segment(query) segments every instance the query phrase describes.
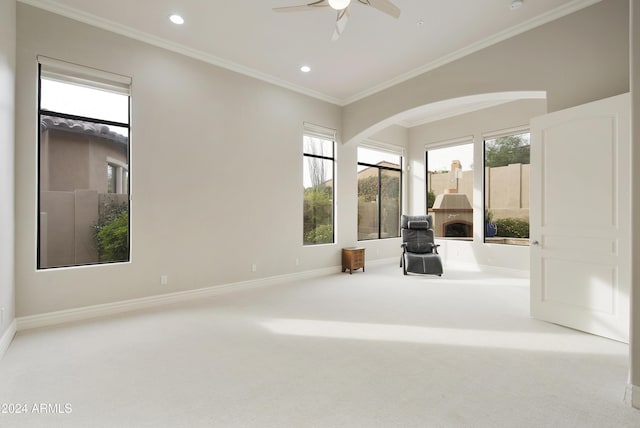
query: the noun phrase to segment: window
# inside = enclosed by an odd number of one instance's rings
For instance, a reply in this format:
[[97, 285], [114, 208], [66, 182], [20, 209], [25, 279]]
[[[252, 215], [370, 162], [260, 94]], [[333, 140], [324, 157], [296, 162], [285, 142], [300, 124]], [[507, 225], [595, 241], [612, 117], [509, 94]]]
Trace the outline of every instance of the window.
[[485, 177], [484, 181], [485, 205], [484, 203], [485, 223], [484, 240], [488, 243], [493, 243], [519, 245], [529, 245], [529, 229], [530, 137], [529, 132], [520, 132], [484, 139], [484, 147]]
[[474, 150], [472, 137], [467, 137], [458, 141], [447, 143], [436, 148], [428, 149], [426, 154], [427, 184], [427, 212], [433, 216], [433, 223], [434, 235], [440, 238], [472, 241], [473, 237], [473, 156]]
[[303, 182], [304, 192], [303, 221], [303, 239], [304, 245], [326, 244], [334, 242], [334, 168], [335, 158], [334, 151], [335, 131], [316, 126], [305, 124], [305, 130], [303, 138]]
[[39, 56], [39, 107], [38, 210], [39, 214], [37, 264], [40, 269], [129, 261], [129, 100], [130, 79], [125, 77], [45, 58]]
[[115, 166], [111, 164], [107, 164], [107, 183], [108, 181], [107, 192], [110, 193], [116, 193], [116, 168]]
[[401, 194], [402, 184], [401, 155], [379, 150], [363, 147], [358, 147], [358, 164], [357, 168], [358, 184], [358, 240], [365, 240], [400, 237]]
[[127, 193], [128, 183], [128, 165], [114, 158], [108, 157], [107, 160], [107, 171], [108, 189], [108, 193], [122, 194]]

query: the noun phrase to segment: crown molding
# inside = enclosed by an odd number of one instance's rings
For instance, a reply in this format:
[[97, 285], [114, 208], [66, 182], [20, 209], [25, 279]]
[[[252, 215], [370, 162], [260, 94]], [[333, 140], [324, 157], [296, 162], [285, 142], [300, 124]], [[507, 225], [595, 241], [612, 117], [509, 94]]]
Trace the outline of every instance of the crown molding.
[[340, 106], [345, 106], [401, 83], [483, 49], [542, 25], [555, 20], [602, 1], [603, 0], [574, 0], [550, 11], [451, 53], [428, 63], [420, 67], [346, 98], [341, 99], [291, 83], [279, 78], [216, 56], [137, 30], [91, 14], [79, 11], [75, 9], [61, 4], [53, 0], [17, 0], [18, 2], [48, 11], [81, 22], [140, 41], [220, 67], [317, 99]]
[[196, 49], [155, 36], [82, 11], [77, 10], [52, 0], [17, 0], [18, 2], [44, 10], [105, 30], [186, 56], [223, 68], [281, 87], [333, 104], [341, 105], [341, 100], [320, 92], [296, 85], [279, 78]]

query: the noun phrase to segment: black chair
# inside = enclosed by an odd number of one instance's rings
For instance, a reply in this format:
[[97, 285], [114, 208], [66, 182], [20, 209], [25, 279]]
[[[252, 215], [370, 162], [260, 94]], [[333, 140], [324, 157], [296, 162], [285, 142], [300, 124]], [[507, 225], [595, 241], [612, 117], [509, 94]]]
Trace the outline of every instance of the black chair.
[[405, 276], [408, 272], [420, 274], [431, 274], [441, 276], [443, 272], [442, 263], [437, 250], [438, 245], [434, 243], [434, 233], [432, 227], [432, 215], [412, 216], [402, 215], [401, 220], [401, 227], [402, 247], [403, 251], [400, 262]]

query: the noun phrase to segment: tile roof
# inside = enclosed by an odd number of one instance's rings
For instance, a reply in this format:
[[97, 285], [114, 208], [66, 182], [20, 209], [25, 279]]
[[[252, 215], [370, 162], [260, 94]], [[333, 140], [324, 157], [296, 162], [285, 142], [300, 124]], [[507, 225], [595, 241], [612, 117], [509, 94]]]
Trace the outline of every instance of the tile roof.
[[41, 130], [57, 130], [92, 136], [104, 139], [127, 146], [128, 144], [128, 137], [119, 133], [112, 131], [109, 126], [102, 124], [78, 120], [61, 118], [53, 116], [42, 115], [40, 125]]

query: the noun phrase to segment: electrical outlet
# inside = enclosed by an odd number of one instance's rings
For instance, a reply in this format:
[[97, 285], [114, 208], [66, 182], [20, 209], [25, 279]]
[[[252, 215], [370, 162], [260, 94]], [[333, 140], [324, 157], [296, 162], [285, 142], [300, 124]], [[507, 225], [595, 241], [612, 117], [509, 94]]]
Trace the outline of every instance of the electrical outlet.
[[168, 283], [168, 276], [166, 275], [162, 275], [160, 278], [160, 284], [163, 285], [167, 285]]
[[298, 258], [296, 258], [295, 261], [295, 265], [298, 266], [299, 266], [300, 262]]
[[257, 270], [257, 266], [256, 264], [252, 264], [252, 272], [256, 272]]
[[4, 308], [0, 308], [0, 324], [3, 323], [4, 319]]

